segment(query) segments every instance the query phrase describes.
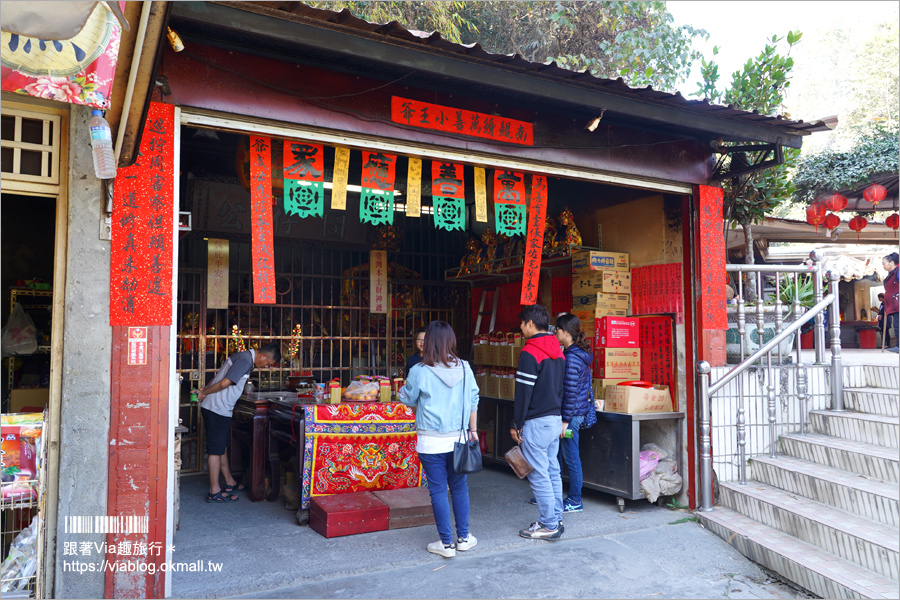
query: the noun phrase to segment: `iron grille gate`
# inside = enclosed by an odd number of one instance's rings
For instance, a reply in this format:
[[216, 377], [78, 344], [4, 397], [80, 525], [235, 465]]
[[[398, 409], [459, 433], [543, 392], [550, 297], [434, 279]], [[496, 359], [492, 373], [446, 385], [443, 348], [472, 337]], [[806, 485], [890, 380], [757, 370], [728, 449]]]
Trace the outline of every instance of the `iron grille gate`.
[[[321, 382], [339, 378], [345, 386], [357, 374], [399, 376], [405, 367], [406, 357], [414, 351], [411, 336], [415, 329], [437, 319], [449, 322], [457, 333], [460, 350], [469, 348], [471, 341], [469, 318], [469, 286], [443, 282], [444, 270], [459, 264], [466, 234], [438, 232], [431, 228], [430, 218], [422, 217], [423, 224], [406, 229], [402, 251], [386, 247], [393, 272], [389, 284], [393, 305], [390, 315], [371, 315], [368, 308], [368, 251], [275, 244], [276, 304], [254, 305], [251, 296], [251, 247], [247, 240], [231, 241], [229, 256], [229, 309], [206, 309], [207, 243], [196, 233], [182, 239], [179, 252], [177, 370], [181, 376], [179, 417], [189, 432], [182, 436], [182, 473], [203, 471], [203, 438], [199, 408], [189, 402], [190, 390], [209, 381], [227, 356], [238, 350], [231, 330], [236, 324], [247, 348], [281, 342], [284, 359], [279, 368], [254, 372], [251, 379], [260, 391], [283, 390], [289, 376], [303, 372]], [[299, 356], [287, 360], [294, 325], [301, 325]], [[403, 230], [404, 214], [395, 219]]]

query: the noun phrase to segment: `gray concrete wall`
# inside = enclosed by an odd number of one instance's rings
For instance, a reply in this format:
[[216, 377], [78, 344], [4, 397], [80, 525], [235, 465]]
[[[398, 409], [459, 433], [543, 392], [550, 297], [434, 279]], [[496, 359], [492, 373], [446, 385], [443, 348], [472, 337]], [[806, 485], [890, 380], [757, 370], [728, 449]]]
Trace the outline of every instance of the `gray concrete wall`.
[[[110, 382], [111, 330], [109, 323], [109, 283], [110, 243], [100, 239], [100, 220], [103, 204], [101, 183], [94, 174], [89, 131], [90, 109], [72, 105], [70, 121], [68, 224], [62, 390], [60, 428], [58, 520], [55, 565], [55, 589], [51, 592], [55, 598], [102, 598], [104, 593], [104, 574], [100, 572], [72, 572], [72, 568], [80, 563], [84, 569], [88, 563], [98, 564], [106, 556], [93, 547], [105, 544], [105, 534], [74, 534], [65, 532], [65, 516], [101, 516], [107, 514], [107, 457], [110, 416]], [[85, 542], [92, 544], [90, 554], [82, 556], [81, 549]], [[79, 552], [76, 556], [66, 555], [74, 543]]]

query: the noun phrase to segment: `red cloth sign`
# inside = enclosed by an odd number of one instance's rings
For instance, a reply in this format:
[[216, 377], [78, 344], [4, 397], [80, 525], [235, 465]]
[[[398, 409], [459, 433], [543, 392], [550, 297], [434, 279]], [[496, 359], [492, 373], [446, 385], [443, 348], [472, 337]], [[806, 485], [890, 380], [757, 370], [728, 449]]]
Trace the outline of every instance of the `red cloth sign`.
[[539, 279], [543, 245], [544, 232], [546, 223], [547, 191], [547, 184], [546, 177], [541, 175], [533, 175], [532, 180], [531, 199], [528, 214], [528, 230], [525, 249], [523, 277], [520, 304], [525, 305], [534, 305], [537, 301], [539, 290]]
[[632, 315], [668, 313], [676, 313], [676, 323], [683, 323], [683, 303], [682, 266], [679, 262], [670, 264], [654, 265], [633, 268], [631, 272], [632, 278]]
[[132, 166], [118, 169], [115, 182], [111, 228], [110, 299], [110, 326], [132, 326], [171, 325], [172, 315], [174, 212], [173, 200], [174, 184], [174, 106], [153, 102], [149, 108], [138, 160]]
[[533, 145], [533, 127], [531, 123], [491, 115], [392, 96], [391, 113], [391, 120], [396, 123], [437, 131], [466, 135], [521, 145]]
[[672, 410], [676, 410], [677, 396], [675, 386], [674, 340], [672, 318], [667, 316], [638, 317], [639, 329], [639, 341], [641, 349], [641, 357], [640, 380], [655, 384], [668, 386], [673, 403]]
[[697, 260], [700, 289], [699, 294], [700, 302], [698, 308], [700, 329], [727, 330], [726, 304], [725, 287], [722, 282], [725, 272], [726, 254], [722, 229], [723, 225], [723, 189], [700, 185], [696, 194], [698, 223]]
[[271, 146], [270, 138], [250, 135], [251, 193], [252, 259], [254, 302], [260, 304], [275, 304], [273, 239], [272, 226]]

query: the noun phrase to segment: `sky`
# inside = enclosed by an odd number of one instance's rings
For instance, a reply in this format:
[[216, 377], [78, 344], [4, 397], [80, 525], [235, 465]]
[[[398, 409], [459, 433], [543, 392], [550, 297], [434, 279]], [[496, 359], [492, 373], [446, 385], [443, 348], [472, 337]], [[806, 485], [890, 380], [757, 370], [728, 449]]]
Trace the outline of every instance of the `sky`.
[[[838, 25], [849, 28], [853, 39], [865, 40], [872, 31], [875, 23], [900, 19], [900, 3], [893, 1], [726, 1], [717, 2], [685, 1], [670, 1], [666, 4], [676, 26], [687, 24], [706, 30], [710, 36], [707, 42], [695, 42], [695, 46], [708, 58], [712, 57], [713, 46], [718, 46], [719, 84], [720, 90], [730, 83], [732, 73], [740, 69], [747, 59], [758, 55], [775, 34], [782, 38], [790, 31], [800, 31], [803, 35], [800, 44], [791, 51], [797, 62], [792, 74], [792, 84], [786, 96], [784, 113], [796, 120], [813, 121], [832, 115], [840, 115], [847, 106], [846, 97], [841, 95], [841, 89], [854, 75], [853, 71], [821, 73], [815, 63], [815, 47], [820, 47], [829, 28]], [[829, 132], [814, 135], [804, 139], [805, 152], [817, 152], [830, 143], [835, 134]], [[695, 92], [700, 78], [700, 64], [697, 60], [687, 83], [681, 86], [681, 91], [686, 97]], [[780, 48], [784, 51], [787, 44], [782, 40]]]
[[[695, 45], [706, 57], [711, 57], [713, 46], [719, 46], [718, 58], [720, 81], [729, 80], [732, 72], [739, 69], [747, 59], [758, 54], [773, 35], [785, 36], [787, 32], [800, 30], [806, 36], [812, 37], [832, 23], [855, 24], [862, 27], [898, 13], [898, 3], [894, 1], [831, 1], [669, 1], [666, 5], [677, 25], [689, 24], [706, 30], [710, 35], [709, 42]], [[693, 92], [699, 79], [699, 65], [695, 65], [690, 83], [684, 92]]]

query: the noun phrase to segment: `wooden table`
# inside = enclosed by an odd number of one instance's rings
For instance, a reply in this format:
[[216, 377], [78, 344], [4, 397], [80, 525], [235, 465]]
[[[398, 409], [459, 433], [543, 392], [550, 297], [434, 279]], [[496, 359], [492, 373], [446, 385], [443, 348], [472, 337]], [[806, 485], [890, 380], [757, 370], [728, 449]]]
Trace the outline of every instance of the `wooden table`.
[[236, 404], [233, 412], [231, 436], [232, 440], [229, 460], [233, 469], [242, 470], [244, 474], [242, 478], [245, 485], [249, 485], [251, 502], [261, 502], [265, 497], [264, 463], [267, 419], [270, 401], [263, 396], [255, 395], [251, 397], [242, 396]]

